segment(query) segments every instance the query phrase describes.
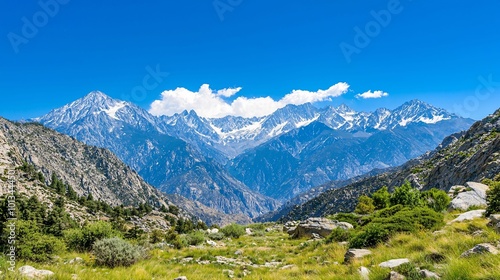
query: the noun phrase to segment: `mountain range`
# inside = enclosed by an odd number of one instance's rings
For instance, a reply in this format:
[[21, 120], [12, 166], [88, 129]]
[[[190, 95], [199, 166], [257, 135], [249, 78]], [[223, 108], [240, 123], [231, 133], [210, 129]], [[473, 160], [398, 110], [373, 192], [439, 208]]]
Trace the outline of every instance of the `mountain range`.
[[317, 108], [311, 104], [289, 105], [265, 117], [246, 118], [231, 116], [215, 119], [199, 117], [194, 111], [187, 111], [171, 116], [155, 116], [133, 103], [113, 99], [101, 92], [95, 91], [84, 97], [34, 120], [46, 126], [73, 137], [87, 144], [109, 149], [153, 186], [166, 193], [177, 194], [226, 214], [247, 216], [253, 218], [277, 209], [283, 202], [316, 186], [335, 180], [344, 180], [376, 170], [397, 166], [437, 147], [446, 136], [469, 128], [474, 121], [457, 116], [418, 100], [408, 102], [393, 110], [379, 109], [371, 113], [355, 111], [346, 106]]
[[[263, 217], [259, 218], [260, 221], [275, 220], [285, 221], [303, 219], [310, 217], [323, 216], [340, 212], [349, 212], [353, 211], [360, 196], [371, 194], [383, 186], [388, 186], [390, 191], [407, 181], [420, 190], [427, 190], [433, 188], [449, 191], [452, 186], [463, 185], [467, 182], [479, 182], [485, 179], [493, 179], [499, 176], [500, 170], [500, 109], [495, 113], [474, 124], [469, 130], [446, 137], [436, 149], [408, 162], [403, 165], [377, 175], [360, 177], [346, 183], [338, 182], [330, 182], [322, 186], [325, 191], [305, 201], [297, 199], [297, 204], [285, 207], [274, 213], [269, 213]], [[340, 183], [342, 187], [338, 188]]]

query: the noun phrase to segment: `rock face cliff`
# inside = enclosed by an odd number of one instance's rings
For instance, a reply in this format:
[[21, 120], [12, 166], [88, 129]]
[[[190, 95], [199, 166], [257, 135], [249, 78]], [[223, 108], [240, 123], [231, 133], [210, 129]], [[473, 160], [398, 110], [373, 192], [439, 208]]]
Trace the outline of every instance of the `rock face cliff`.
[[[478, 182], [487, 178], [492, 179], [500, 173], [500, 109], [493, 114], [476, 123], [466, 132], [452, 135], [446, 138], [440, 146], [434, 151], [383, 174], [361, 179], [342, 188], [330, 190], [302, 204], [294, 206], [288, 213], [284, 213], [278, 217], [274, 216], [274, 219], [290, 220], [303, 219], [309, 217], [322, 216], [339, 212], [350, 212], [354, 210], [358, 197], [364, 194], [370, 194], [383, 186], [387, 186], [391, 189], [402, 184], [407, 180], [416, 187], [423, 190], [433, 188], [437, 188], [447, 191], [454, 185], [463, 185], [467, 182]], [[330, 183], [323, 186], [327, 189]]]

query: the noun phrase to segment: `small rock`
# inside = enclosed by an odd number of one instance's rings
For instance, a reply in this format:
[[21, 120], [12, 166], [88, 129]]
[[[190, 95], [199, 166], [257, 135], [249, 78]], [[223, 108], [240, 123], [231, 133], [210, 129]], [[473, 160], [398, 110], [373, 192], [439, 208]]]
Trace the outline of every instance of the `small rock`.
[[323, 239], [323, 237], [316, 233], [313, 233], [311, 234], [312, 240], [318, 240]]
[[211, 229], [207, 229], [207, 233], [210, 234], [214, 234], [219, 233], [219, 229], [215, 228]]
[[390, 260], [379, 264], [379, 267], [385, 268], [389, 268], [392, 269], [400, 266], [407, 263], [410, 263], [410, 260], [408, 259], [393, 259], [395, 260]]
[[405, 278], [406, 277], [394, 271], [391, 271], [388, 278], [390, 280], [404, 280]]
[[216, 247], [217, 245], [217, 243], [211, 240], [207, 240], [206, 243], [212, 247]]
[[81, 258], [79, 257], [77, 257], [73, 259], [68, 262], [69, 264], [82, 263], [85, 261]]
[[180, 276], [174, 279], [175, 280], [187, 280], [189, 279], [185, 276]]
[[368, 268], [364, 267], [360, 267], [358, 271], [360, 275], [363, 280], [369, 280], [369, 278], [370, 270]]
[[78, 279], [78, 275], [76, 274], [72, 274], [71, 277], [72, 280], [77, 280]]
[[486, 243], [481, 244], [475, 246], [475, 247], [465, 252], [461, 255], [462, 258], [466, 258], [472, 256], [472, 255], [483, 254], [489, 253], [495, 255], [499, 254], [499, 253], [498, 249], [494, 246], [490, 244]]
[[252, 229], [248, 228], [246, 228], [245, 231], [247, 235], [253, 235], [253, 233]]
[[296, 267], [295, 265], [288, 265], [284, 266], [280, 269], [283, 270], [287, 270], [292, 269]]
[[243, 253], [243, 251], [241, 250], [237, 250], [235, 253], [235, 255], [242, 255]]
[[359, 259], [372, 254], [373, 253], [369, 250], [363, 249], [351, 249], [347, 251], [344, 257], [344, 262], [347, 263], [348, 263], [355, 259]]
[[483, 217], [483, 216], [486, 211], [487, 210], [474, 210], [462, 214], [458, 217], [449, 223], [458, 222], [460, 222], [468, 220], [474, 220], [474, 219]]
[[180, 261], [181, 264], [189, 263], [193, 261], [194, 259], [191, 257], [187, 257], [189, 258], [185, 258]]
[[265, 230], [266, 232], [270, 232], [274, 230], [271, 228], [266, 228]]
[[18, 270], [20, 273], [22, 275], [26, 277], [35, 279], [40, 278], [45, 278], [53, 276], [55, 274], [51, 271], [47, 270], [39, 270], [31, 266], [26, 265], [19, 268]]
[[440, 279], [440, 277], [435, 273], [428, 270], [423, 269], [425, 270], [420, 270], [420, 272], [419, 272], [422, 277], [428, 279]]
[[234, 278], [234, 272], [233, 270], [225, 269], [223, 270], [223, 274], [227, 275], [229, 278]]

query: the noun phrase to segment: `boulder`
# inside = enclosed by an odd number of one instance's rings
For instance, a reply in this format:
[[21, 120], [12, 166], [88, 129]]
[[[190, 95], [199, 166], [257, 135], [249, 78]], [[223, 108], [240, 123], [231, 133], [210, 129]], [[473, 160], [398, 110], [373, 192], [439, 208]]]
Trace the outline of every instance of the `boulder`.
[[369, 280], [370, 278], [369, 279], [370, 270], [368, 268], [364, 267], [360, 267], [358, 271], [360, 275], [362, 280]]
[[207, 229], [207, 233], [210, 234], [214, 234], [219, 233], [219, 229], [215, 228], [211, 229]]
[[474, 210], [462, 214], [451, 222], [451, 223], [456, 222], [460, 222], [468, 220], [474, 220], [474, 219], [483, 217], [486, 210]]
[[251, 228], [247, 228], [245, 229], [246, 235], [253, 235], [253, 232]]
[[[487, 205], [486, 197], [486, 193], [489, 188], [488, 186], [480, 183], [468, 182], [466, 191], [460, 193], [452, 200], [449, 208], [452, 210], [466, 210], [473, 206], [482, 207], [486, 207]], [[458, 189], [454, 186], [452, 190]]]
[[407, 263], [410, 263], [410, 260], [408, 259], [393, 259], [379, 264], [379, 267], [385, 268], [389, 268], [392, 269], [400, 266]]
[[34, 279], [41, 279], [53, 276], [55, 274], [51, 271], [47, 270], [39, 270], [31, 266], [26, 265], [21, 267], [18, 270], [22, 276]]
[[475, 247], [465, 252], [461, 255], [462, 258], [466, 258], [474, 255], [481, 254], [491, 254], [495, 255], [499, 254], [499, 252], [497, 248], [491, 244], [485, 243], [477, 245]]
[[391, 271], [388, 277], [389, 280], [402, 280], [406, 279], [405, 276], [402, 275], [394, 271]]
[[498, 232], [500, 233], [500, 214], [494, 214], [489, 216], [490, 221], [488, 225], [492, 227]]
[[217, 245], [217, 243], [216, 242], [211, 240], [207, 240], [206, 243], [212, 247], [216, 247]]
[[421, 277], [425, 278], [426, 279], [440, 279], [440, 277], [435, 273], [428, 270], [427, 270], [423, 269], [425, 270], [420, 270], [419, 275], [420, 273]]
[[363, 249], [351, 249], [347, 251], [344, 257], [344, 262], [347, 263], [348, 263], [355, 259], [360, 259], [372, 254], [373, 253], [369, 250]]
[[324, 238], [330, 235], [333, 230], [339, 227], [345, 229], [352, 228], [353, 226], [347, 223], [341, 223], [337, 221], [333, 221], [325, 218], [310, 218], [305, 221], [301, 221], [292, 232], [292, 229], [288, 232], [292, 234], [292, 238], [308, 238], [310, 239], [314, 237], [314, 233]]
[[290, 222], [286, 222], [283, 227], [283, 232], [285, 232], [289, 234], [290, 235], [292, 235], [296, 228], [298, 224], [298, 222], [292, 221], [288, 221]]

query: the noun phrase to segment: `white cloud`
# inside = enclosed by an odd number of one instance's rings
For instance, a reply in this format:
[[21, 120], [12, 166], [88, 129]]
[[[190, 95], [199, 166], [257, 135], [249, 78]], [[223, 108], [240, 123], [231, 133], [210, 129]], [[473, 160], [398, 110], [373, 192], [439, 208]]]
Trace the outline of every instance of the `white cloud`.
[[390, 95], [386, 92], [380, 91], [380, 90], [372, 92], [371, 90], [368, 91], [361, 94], [357, 94], [356, 97], [356, 98], [361, 99], [380, 98], [389, 96]]
[[195, 110], [200, 116], [212, 118], [221, 117], [229, 115], [246, 117], [265, 116], [273, 113], [273, 112], [290, 104], [298, 105], [323, 101], [346, 94], [350, 86], [346, 83], [339, 83], [326, 90], [319, 90], [314, 92], [303, 90], [294, 90], [277, 101], [270, 97], [263, 97], [253, 98], [239, 97], [230, 103], [223, 98], [232, 97], [241, 90], [241, 87], [235, 88], [222, 89], [217, 91], [211, 90], [208, 84], [202, 85], [199, 90], [195, 92], [182, 88], [164, 91], [161, 95], [161, 99], [155, 101], [151, 104], [149, 112], [155, 115], [171, 115], [187, 110]]

